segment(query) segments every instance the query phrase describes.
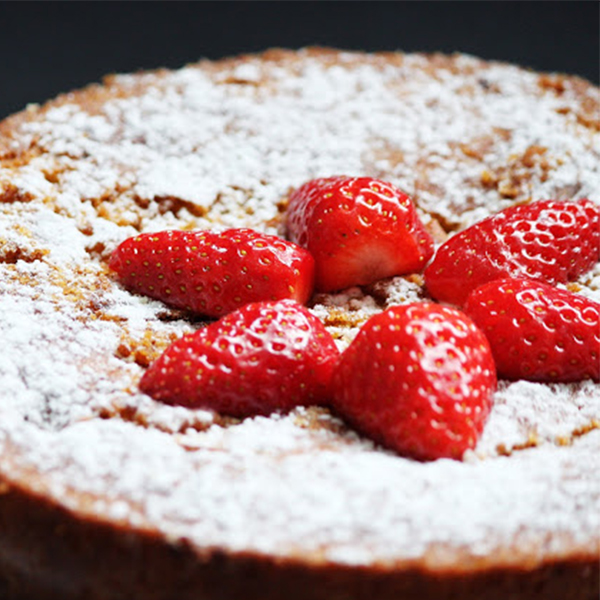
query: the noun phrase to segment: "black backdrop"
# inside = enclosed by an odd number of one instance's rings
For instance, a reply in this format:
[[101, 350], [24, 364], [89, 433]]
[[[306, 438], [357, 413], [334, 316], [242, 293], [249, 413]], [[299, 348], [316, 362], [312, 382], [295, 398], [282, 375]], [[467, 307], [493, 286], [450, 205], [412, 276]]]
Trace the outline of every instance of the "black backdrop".
[[600, 5], [597, 1], [583, 2], [431, 2], [368, 1], [258, 2], [0, 2], [0, 118], [20, 109], [28, 102], [41, 102], [59, 93], [95, 81], [107, 72], [126, 72], [163, 66], [176, 67], [203, 57], [213, 58], [278, 46], [294, 48], [314, 44], [364, 50], [461, 51], [492, 59], [506, 60], [540, 70], [562, 71], [578, 74], [597, 83], [599, 79], [599, 31]]

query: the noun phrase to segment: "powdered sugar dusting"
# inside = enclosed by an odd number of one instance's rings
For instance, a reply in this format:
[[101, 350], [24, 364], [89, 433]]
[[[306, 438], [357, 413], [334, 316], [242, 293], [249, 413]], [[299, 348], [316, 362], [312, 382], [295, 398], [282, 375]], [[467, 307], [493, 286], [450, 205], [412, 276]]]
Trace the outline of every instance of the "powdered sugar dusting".
[[[478, 447], [461, 462], [441, 460], [426, 465], [390, 454], [354, 433], [326, 410], [300, 409], [289, 414], [222, 424], [211, 412], [162, 406], [136, 391], [146, 364], [174, 339], [200, 325], [187, 316], [119, 288], [105, 267], [106, 257], [120, 241], [138, 232], [170, 228], [248, 226], [283, 235], [283, 212], [290, 189], [313, 177], [337, 174], [380, 176], [400, 186], [415, 198], [428, 221], [434, 216], [448, 231], [458, 229], [511, 204], [531, 198], [585, 196], [600, 202], [600, 135], [582, 118], [582, 95], [598, 103], [598, 90], [565, 80], [562, 91], [543, 85], [538, 75], [507, 65], [485, 64], [469, 56], [450, 59], [407, 56], [397, 62], [343, 53], [334, 61], [299, 52], [280, 62], [251, 59], [218, 69], [192, 67], [164, 75], [122, 76], [115, 79], [124, 91], [144, 82], [152, 86], [143, 94], [114, 98], [88, 112], [74, 102], [50, 108], [42, 117], [21, 124], [13, 146], [34, 149], [26, 161], [0, 162], [0, 214], [0, 449], [11, 450], [10, 468], [36, 468], [48, 493], [76, 509], [78, 489], [96, 498], [86, 509], [101, 517], [156, 528], [169, 539], [185, 537], [199, 546], [316, 557], [351, 565], [414, 560], [457, 561], [461, 551], [481, 557], [516, 542], [541, 554], [538, 558], [561, 557], [563, 538], [585, 548], [598, 542], [597, 529], [600, 387], [590, 382], [568, 385], [501, 382], [492, 414]], [[389, 306], [428, 299], [418, 275], [315, 297], [310, 307], [344, 348], [370, 316]], [[599, 300], [600, 272], [597, 268], [577, 281], [576, 291]], [[8, 459], [0, 458], [0, 472], [8, 469]]]

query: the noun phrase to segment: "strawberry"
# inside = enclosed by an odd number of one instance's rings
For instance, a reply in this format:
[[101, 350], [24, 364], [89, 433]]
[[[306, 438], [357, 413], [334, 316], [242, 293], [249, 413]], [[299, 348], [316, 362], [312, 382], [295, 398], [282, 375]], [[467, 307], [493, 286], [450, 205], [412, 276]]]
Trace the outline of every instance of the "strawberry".
[[411, 199], [389, 183], [366, 177], [356, 178], [340, 176], [309, 181], [291, 194], [287, 214], [288, 237], [309, 250], [316, 260], [316, 288], [321, 291], [333, 291], [356, 285], [365, 285], [386, 277], [421, 271], [433, 253], [433, 241], [422, 225]]
[[506, 279], [490, 282], [480, 287], [469, 296], [464, 309], [487, 336], [491, 346], [499, 376], [509, 379], [522, 379], [551, 382], [567, 382], [590, 378], [598, 381], [600, 377], [600, 305], [585, 297], [545, 284], [529, 280]]
[[332, 337], [317, 318], [305, 308], [291, 300], [248, 304], [207, 326], [174, 342], [146, 371], [140, 382], [140, 389], [157, 400], [170, 404], [209, 409], [235, 417], [266, 415], [277, 410], [286, 411], [296, 406], [322, 403], [329, 397], [331, 374], [339, 353]]
[[424, 461], [445, 457], [460, 459], [466, 449], [473, 448], [481, 433], [491, 408], [496, 379], [492, 355], [486, 338], [466, 315], [455, 309], [431, 303], [416, 303], [391, 308], [373, 317], [363, 326], [354, 340], [342, 355], [334, 372], [332, 383], [334, 391], [333, 406], [344, 419], [377, 442], [401, 454]]
[[526, 205], [511, 207], [474, 225], [452, 237], [440, 247], [434, 259], [425, 271], [426, 286], [431, 296], [440, 301], [462, 305], [471, 291], [483, 284], [494, 279], [509, 277], [527, 278], [555, 284], [574, 280], [593, 266], [599, 260], [600, 246], [600, 207], [588, 199], [564, 202], [543, 200]]
[[248, 229], [232, 229], [219, 233], [204, 231], [169, 231], [142, 234], [125, 240], [112, 254], [109, 265], [116, 273], [120, 282], [129, 289], [163, 301], [171, 306], [184, 309], [210, 317], [218, 317], [251, 302], [290, 298], [304, 304], [312, 294], [314, 275], [314, 260], [306, 250], [285, 240]]

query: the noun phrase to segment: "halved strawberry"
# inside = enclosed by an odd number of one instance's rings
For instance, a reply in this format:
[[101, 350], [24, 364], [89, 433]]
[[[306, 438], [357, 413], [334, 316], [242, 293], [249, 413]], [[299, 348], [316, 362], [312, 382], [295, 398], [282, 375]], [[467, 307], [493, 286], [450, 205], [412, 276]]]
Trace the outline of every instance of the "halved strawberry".
[[341, 356], [333, 375], [334, 407], [341, 416], [360, 431], [386, 447], [413, 458], [428, 460], [446, 457], [459, 459], [467, 449], [474, 447], [482, 431], [492, 405], [492, 395], [496, 386], [495, 369], [489, 345], [484, 335], [467, 316], [455, 309], [430, 303], [415, 303], [391, 308], [371, 318], [362, 328], [355, 339]]
[[567, 382], [590, 378], [598, 381], [600, 377], [600, 305], [583, 296], [545, 284], [529, 280], [505, 279], [490, 282], [480, 287], [470, 295], [465, 305], [465, 310], [487, 336], [491, 346], [499, 376], [509, 379], [522, 379], [552, 382]]
[[509, 208], [470, 227], [452, 237], [439, 248], [434, 259], [425, 271], [426, 286], [432, 297], [440, 301], [462, 305], [471, 291], [488, 281], [508, 277], [528, 278], [553, 284], [574, 280], [589, 269], [600, 259], [600, 206], [589, 200], [582, 200], [567, 202], [544, 200]]
[[332, 291], [356, 285], [365, 285], [386, 277], [421, 271], [433, 253], [433, 242], [420, 220], [411, 199], [405, 194], [389, 183], [366, 177], [357, 178], [340, 176], [313, 180], [303, 185], [291, 195], [287, 215], [287, 230], [291, 240], [308, 249], [315, 258], [316, 268], [316, 288], [321, 291]]
[[185, 309], [210, 317], [219, 317], [250, 302], [292, 299], [304, 304], [312, 293], [314, 281], [314, 260], [306, 250], [288, 241], [248, 229], [231, 229], [219, 233], [208, 231], [166, 231], [142, 234], [125, 240], [112, 254], [109, 265], [117, 274], [119, 281], [130, 290], [161, 300], [171, 306]]
[[233, 312], [214, 323], [173, 343], [146, 371], [140, 382], [140, 389], [155, 399], [166, 403], [213, 410], [225, 415], [240, 417], [269, 414], [274, 411], [286, 411], [298, 405], [321, 404], [329, 398], [331, 374], [339, 353], [332, 337], [319, 320], [306, 309], [292, 300], [277, 302], [253, 303]]

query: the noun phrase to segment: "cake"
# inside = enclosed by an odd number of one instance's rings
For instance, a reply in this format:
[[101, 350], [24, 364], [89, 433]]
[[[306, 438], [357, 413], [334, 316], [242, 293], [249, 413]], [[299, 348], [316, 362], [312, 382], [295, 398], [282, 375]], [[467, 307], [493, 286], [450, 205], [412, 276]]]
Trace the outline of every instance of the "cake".
[[[164, 405], [139, 392], [138, 383], [147, 366], [175, 339], [200, 327], [202, 319], [123, 289], [106, 266], [117, 244], [141, 231], [246, 227], [283, 237], [289, 193], [309, 179], [340, 174], [379, 177], [405, 190], [414, 199], [423, 222], [437, 244], [480, 219], [513, 205], [544, 198], [600, 200], [600, 94], [598, 88], [574, 76], [538, 73], [465, 55], [373, 54], [307, 49], [281, 50], [192, 65], [179, 70], [110, 76], [104, 82], [25, 110], [0, 124], [0, 598], [27, 599], [362, 600], [393, 600], [420, 598], [587, 599], [598, 597], [600, 549], [600, 386], [590, 381], [562, 384], [500, 381], [488, 423], [476, 448], [459, 460], [414, 461], [385, 450], [355, 432], [325, 407], [302, 407], [288, 413], [237, 420], [205, 410]], [[428, 299], [421, 274], [413, 274], [313, 297], [308, 304], [344, 350], [370, 316], [390, 306]], [[567, 285], [571, 291], [600, 301], [600, 267]]]

